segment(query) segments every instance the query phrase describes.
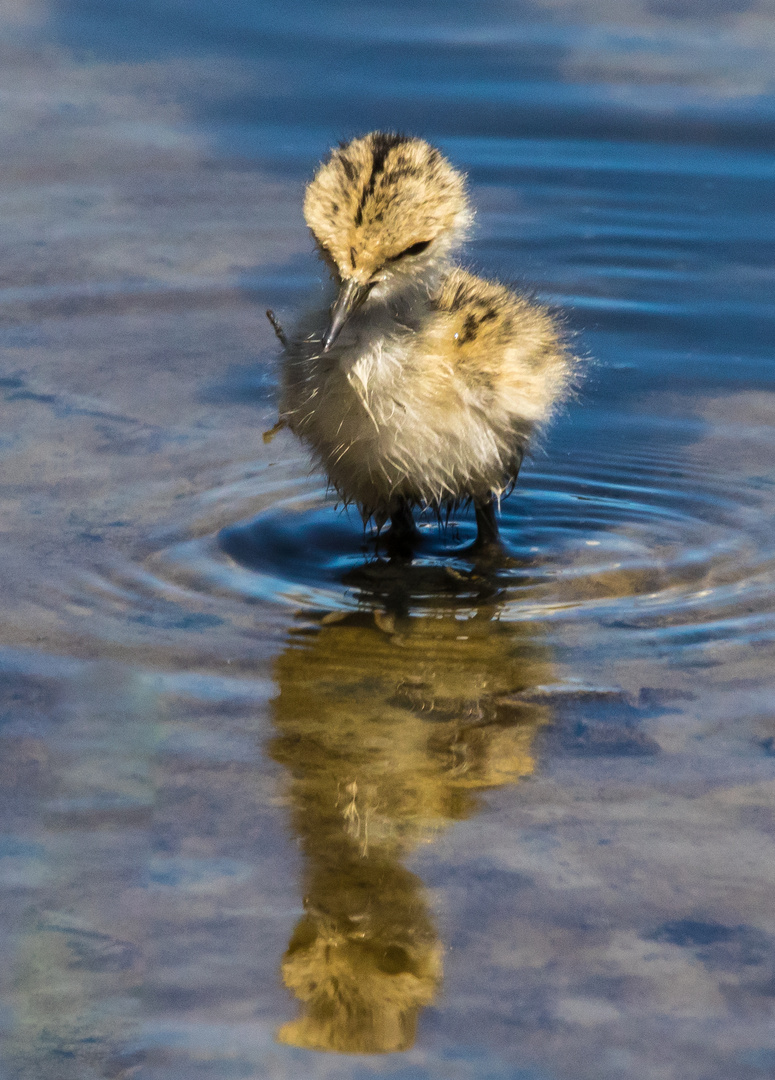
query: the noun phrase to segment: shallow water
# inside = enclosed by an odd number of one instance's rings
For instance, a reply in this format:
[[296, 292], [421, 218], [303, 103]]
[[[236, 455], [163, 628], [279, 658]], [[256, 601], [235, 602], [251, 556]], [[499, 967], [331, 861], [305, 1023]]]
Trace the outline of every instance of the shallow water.
[[[286, 5], [15, 0], [2, 10], [0, 374], [3, 520], [0, 671], [3, 1076], [31, 1080], [399, 1077], [414, 1080], [759, 1080], [775, 1070], [775, 709], [773, 265], [775, 12], [768, 0], [541, 0], [481, 4]], [[510, 559], [487, 567], [465, 555], [473, 523], [463, 514], [442, 530], [429, 518], [413, 565], [391, 563], [356, 517], [339, 512], [289, 434], [261, 441], [275, 420], [276, 347], [263, 313], [271, 304], [289, 326], [322, 283], [299, 210], [304, 181], [332, 141], [376, 126], [407, 128], [435, 141], [468, 173], [479, 217], [467, 261], [560, 307], [589, 366], [584, 389], [546, 436], [502, 510]]]

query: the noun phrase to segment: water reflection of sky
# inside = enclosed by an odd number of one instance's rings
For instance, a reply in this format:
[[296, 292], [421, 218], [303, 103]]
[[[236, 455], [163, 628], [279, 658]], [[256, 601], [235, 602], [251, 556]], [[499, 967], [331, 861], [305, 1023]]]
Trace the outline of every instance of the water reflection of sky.
[[[0, 555], [0, 862], [7, 961], [0, 976], [8, 1075], [46, 1080], [138, 1075], [156, 1080], [299, 1076], [449, 1078], [758, 1080], [773, 1070], [773, 727], [772, 240], [775, 14], [768, 0], [332, 4], [16, 2], [2, 8], [0, 313], [4, 543]], [[550, 433], [504, 513], [515, 564], [494, 580], [440, 549], [470, 536], [464, 517], [407, 573], [369, 560], [357, 522], [334, 514], [298, 447], [283, 434], [265, 448], [259, 433], [273, 423], [274, 346], [262, 309], [272, 303], [290, 322], [321, 279], [300, 214], [301, 185], [331, 141], [376, 126], [407, 128], [437, 141], [469, 175], [479, 215], [469, 261], [560, 305], [591, 364], [584, 391]], [[397, 1052], [367, 1059], [300, 1050], [304, 1046]], [[337, 980], [339, 1007], [322, 1001]]]

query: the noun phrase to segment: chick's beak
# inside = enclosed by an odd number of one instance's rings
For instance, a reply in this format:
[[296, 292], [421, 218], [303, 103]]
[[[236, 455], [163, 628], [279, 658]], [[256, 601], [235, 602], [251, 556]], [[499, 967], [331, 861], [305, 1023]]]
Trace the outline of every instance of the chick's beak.
[[322, 339], [323, 353], [328, 352], [348, 319], [364, 300], [369, 289], [350, 278], [342, 283], [338, 296], [331, 308], [329, 325]]

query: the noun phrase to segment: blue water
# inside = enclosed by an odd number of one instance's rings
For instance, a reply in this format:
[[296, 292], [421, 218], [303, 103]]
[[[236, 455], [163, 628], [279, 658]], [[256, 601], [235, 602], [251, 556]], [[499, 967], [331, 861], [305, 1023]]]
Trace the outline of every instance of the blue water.
[[[400, 1077], [413, 1080], [752, 1080], [770, 1075], [775, 1047], [775, 846], [775, 563], [773, 217], [775, 202], [775, 11], [768, 0], [547, 0], [464, 3], [112, 3], [17, 0], [0, 14], [1, 159], [0, 368], [3, 541], [0, 556], [0, 893], [2, 1076], [30, 1080]], [[467, 174], [478, 217], [464, 263], [538, 297], [560, 312], [587, 372], [579, 393], [536, 448], [501, 516], [510, 558], [493, 568], [465, 554], [475, 528], [466, 514], [420, 521], [423, 541], [411, 564], [392, 562], [355, 515], [340, 512], [289, 433], [261, 440], [276, 419], [277, 348], [262, 312], [271, 305], [289, 326], [325, 286], [300, 212], [304, 184], [332, 143], [378, 127], [411, 131], [438, 145]]]

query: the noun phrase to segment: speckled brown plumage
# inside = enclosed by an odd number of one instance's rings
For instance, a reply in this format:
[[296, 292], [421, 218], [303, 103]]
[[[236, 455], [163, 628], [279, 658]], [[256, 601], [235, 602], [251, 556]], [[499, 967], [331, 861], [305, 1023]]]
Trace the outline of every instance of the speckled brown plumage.
[[365, 519], [373, 515], [379, 525], [392, 516], [395, 527], [408, 527], [407, 507], [418, 505], [440, 509], [468, 498], [475, 502], [482, 541], [494, 539], [494, 516], [486, 509], [514, 484], [530, 435], [567, 395], [576, 364], [547, 310], [497, 283], [474, 276], [452, 263], [452, 254], [464, 238], [472, 218], [462, 175], [434, 148], [418, 138], [375, 132], [334, 149], [308, 186], [304, 206], [305, 218], [340, 289], [325, 330], [326, 312], [312, 312], [286, 349], [281, 416], [311, 449], [344, 501], [357, 504]]

